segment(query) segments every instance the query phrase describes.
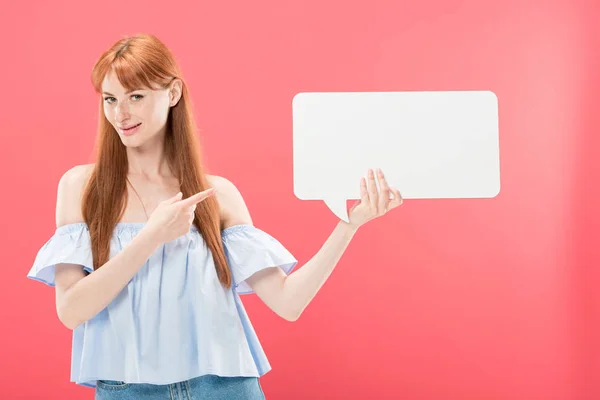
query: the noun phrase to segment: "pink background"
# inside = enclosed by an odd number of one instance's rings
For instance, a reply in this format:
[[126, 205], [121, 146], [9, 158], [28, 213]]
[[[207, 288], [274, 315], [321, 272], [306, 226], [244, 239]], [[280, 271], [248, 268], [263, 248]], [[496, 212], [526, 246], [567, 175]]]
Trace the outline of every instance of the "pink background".
[[372, 1], [369, 5], [344, 1], [169, 2], [109, 1], [94, 3], [76, 1], [19, 1], [4, 9], [0, 25], [2, 48], [2, 145], [0, 151], [1, 197], [2, 289], [0, 293], [0, 398], [93, 399], [93, 390], [69, 383], [71, 333], [56, 318], [53, 290], [25, 277], [38, 250], [53, 233], [57, 180], [70, 166], [89, 162], [96, 129], [97, 99], [90, 84], [90, 72], [98, 55], [124, 34], [154, 33], [170, 47], [180, 62], [191, 93], [210, 172], [232, 179], [243, 194], [257, 226], [275, 236], [304, 263], [320, 248], [337, 221], [322, 202], [302, 202], [293, 196], [291, 98], [301, 91], [493, 90], [499, 97], [502, 189], [496, 200], [408, 200], [401, 208], [361, 229], [325, 286], [297, 323], [281, 320], [254, 296], [242, 297], [274, 369], [261, 380], [268, 399], [600, 399], [600, 303], [598, 183], [600, 179], [598, 90], [600, 86], [599, 44], [600, 30], [599, 6], [593, 1]]

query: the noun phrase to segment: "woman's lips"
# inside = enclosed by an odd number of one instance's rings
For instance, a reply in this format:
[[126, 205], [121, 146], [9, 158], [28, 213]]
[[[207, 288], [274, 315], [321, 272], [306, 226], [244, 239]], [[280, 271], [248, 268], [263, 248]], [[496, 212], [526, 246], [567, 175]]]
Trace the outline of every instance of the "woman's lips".
[[141, 124], [142, 123], [139, 123], [129, 128], [121, 128], [121, 132], [125, 135], [130, 135], [136, 132]]

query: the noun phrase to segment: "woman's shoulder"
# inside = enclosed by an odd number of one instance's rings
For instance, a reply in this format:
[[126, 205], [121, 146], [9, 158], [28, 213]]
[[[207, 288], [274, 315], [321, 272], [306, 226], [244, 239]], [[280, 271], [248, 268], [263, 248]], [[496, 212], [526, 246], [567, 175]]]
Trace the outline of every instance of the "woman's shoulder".
[[56, 226], [59, 227], [63, 225], [79, 222], [83, 220], [81, 212], [81, 204], [83, 192], [94, 168], [95, 164], [83, 164], [74, 166], [64, 172], [59, 181], [57, 191], [56, 214]]
[[207, 174], [205, 175], [207, 179], [209, 184], [217, 189], [221, 188], [228, 185], [233, 185], [231, 181], [230, 181], [224, 177], [216, 175], [213, 175]]
[[222, 226], [225, 228], [235, 225], [242, 224], [252, 224], [252, 219], [243, 197], [237, 187], [228, 179], [220, 176], [212, 175], [206, 175], [208, 181], [211, 187], [216, 189], [215, 195], [219, 204]]
[[89, 178], [96, 164], [92, 163], [90, 164], [86, 164], [76, 165], [65, 171], [61, 177], [61, 180], [68, 180], [72, 183], [76, 183], [85, 186], [85, 184]]

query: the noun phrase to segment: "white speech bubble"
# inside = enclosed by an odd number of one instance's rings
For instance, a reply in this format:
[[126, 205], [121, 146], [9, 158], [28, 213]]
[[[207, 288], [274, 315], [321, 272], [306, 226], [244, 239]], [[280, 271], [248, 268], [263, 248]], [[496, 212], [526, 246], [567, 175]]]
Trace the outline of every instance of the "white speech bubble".
[[327, 92], [297, 93], [293, 99], [293, 157], [294, 193], [300, 200], [323, 200], [337, 217], [348, 222], [346, 200], [360, 199], [360, 178], [366, 175], [368, 169], [382, 168], [389, 185], [399, 189], [403, 199], [462, 198], [493, 198], [500, 192], [499, 138], [498, 131], [498, 99], [492, 91], [426, 91], [422, 92]]

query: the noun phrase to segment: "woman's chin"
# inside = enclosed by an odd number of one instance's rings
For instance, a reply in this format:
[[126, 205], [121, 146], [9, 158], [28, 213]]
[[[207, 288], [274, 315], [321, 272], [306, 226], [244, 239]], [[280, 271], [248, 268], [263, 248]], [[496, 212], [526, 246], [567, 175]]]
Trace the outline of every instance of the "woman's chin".
[[143, 144], [143, 140], [139, 140], [139, 138], [134, 136], [128, 137], [129, 136], [124, 136], [120, 136], [122, 142], [124, 146], [129, 147], [137, 147]]

